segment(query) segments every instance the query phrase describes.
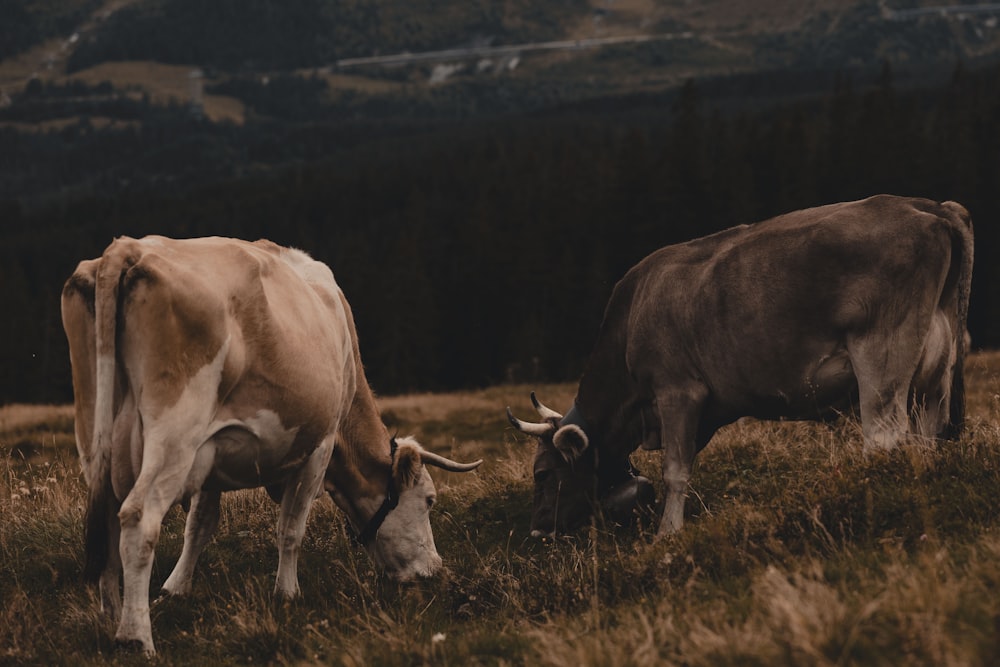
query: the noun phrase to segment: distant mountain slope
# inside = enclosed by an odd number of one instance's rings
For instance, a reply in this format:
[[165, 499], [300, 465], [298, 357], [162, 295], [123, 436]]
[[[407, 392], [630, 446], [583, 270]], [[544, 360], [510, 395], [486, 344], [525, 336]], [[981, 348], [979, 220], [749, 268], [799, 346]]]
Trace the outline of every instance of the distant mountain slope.
[[[69, 71], [77, 71], [105, 61], [142, 60], [216, 68], [227, 71], [270, 70], [322, 66], [342, 58], [449, 48], [476, 43], [514, 44], [538, 41], [689, 30], [706, 40], [721, 39], [738, 49], [749, 45], [782, 48], [823, 48], [831, 53], [853, 57], [852, 49], [879, 50], [884, 32], [912, 32], [932, 26], [939, 36], [928, 46], [919, 38], [903, 44], [909, 58], [941, 44], [940, 34], [947, 32], [966, 56], [995, 50], [997, 20], [984, 15], [956, 14], [945, 20], [934, 14], [886, 27], [891, 10], [963, 4], [954, 0], [615, 0], [256, 0], [0, 0], [0, 62], [56, 36], [66, 41]], [[878, 23], [877, 35], [861, 23]]]
[[[987, 13], [935, 13], [902, 20], [891, 10], [959, 4], [945, 0], [438, 0], [37, 0], [0, 0], [0, 123], [34, 123], [34, 129], [52, 129], [40, 122], [64, 121], [84, 113], [62, 99], [56, 104], [38, 99], [71, 85], [110, 83], [115, 92], [158, 106], [173, 103], [192, 108], [212, 121], [262, 118], [296, 120], [400, 114], [423, 117], [456, 116], [531, 110], [620, 95], [671, 90], [690, 78], [706, 79], [767, 72], [876, 72], [888, 62], [902, 83], [945, 77], [957, 63], [1000, 59], [1000, 15]], [[448, 56], [395, 67], [341, 65], [342, 59], [445, 50]], [[656, 40], [578, 48], [583, 39], [656, 35]], [[507, 55], [497, 58], [475, 47], [453, 57], [456, 47], [504, 46]], [[84, 112], [99, 123], [121, 121], [102, 107]], [[568, 42], [563, 51], [528, 48], [532, 42]], [[38, 121], [29, 117], [36, 108], [45, 112]]]
[[[529, 376], [578, 377], [613, 281], [651, 248], [805, 206], [890, 192], [959, 200], [974, 213], [981, 248], [998, 248], [1000, 156], [995, 114], [1000, 105], [1000, 64], [983, 63], [997, 53], [997, 15], [932, 15], [897, 21], [871, 0], [605, 0], [546, 2], [540, 10], [524, 0], [287, 1], [296, 10], [259, 0], [132, 0], [20, 0], [18, 20], [43, 40], [0, 63], [0, 309], [17, 315], [0, 332], [0, 399], [48, 400], [53, 388], [66, 398], [70, 384], [57, 303], [62, 283], [80, 258], [97, 255], [116, 234], [263, 236], [308, 249], [334, 264], [357, 305], [356, 318], [373, 362], [372, 380], [383, 390], [479, 385]], [[504, 60], [482, 51], [397, 67], [337, 67], [332, 58], [491, 42], [496, 45], [638, 34], [678, 37], [590, 48], [513, 50]], [[1000, 311], [988, 305], [1000, 288], [1000, 265], [977, 263], [976, 345], [1000, 342]], [[82, 68], [87, 52], [93, 65], [67, 75], [68, 60]], [[470, 321], [483, 336], [468, 336]]]
[[47, 39], [71, 33], [76, 26], [88, 18], [103, 4], [102, 0], [44, 0], [29, 3], [24, 0], [0, 0], [0, 61], [25, 50]]
[[[29, 60], [33, 67], [53, 73], [74, 73], [105, 62], [142, 61], [195, 66], [228, 73], [290, 70], [327, 66], [341, 59], [479, 45], [515, 45], [541, 41], [644, 34], [690, 33], [697, 43], [683, 63], [689, 75], [781, 67], [838, 67], [867, 65], [888, 59], [900, 64], [945, 58], [976, 58], [1000, 52], [1000, 33], [997, 16], [955, 14], [946, 18], [935, 14], [907, 21], [890, 21], [894, 9], [961, 4], [954, 0], [531, 0], [211, 0], [0, 0], [0, 85], [10, 86], [10, 76], [4, 76], [4, 61], [54, 38], [61, 40]], [[662, 50], [634, 49], [652, 65], [677, 62], [676, 48], [664, 44]], [[631, 49], [618, 49], [619, 58]]]
[[396, 51], [439, 49], [478, 40], [510, 42], [560, 38], [565, 34], [567, 24], [574, 23], [591, 10], [587, 0], [562, 0], [558, 2], [469, 0], [445, 3], [432, 0], [349, 0], [341, 3], [328, 0], [212, 0], [151, 0], [137, 3], [114, 14], [100, 29], [82, 39], [68, 63], [71, 72], [108, 60], [153, 60], [170, 63], [191, 63], [232, 71], [255, 69], [273, 70], [320, 66], [344, 57]]

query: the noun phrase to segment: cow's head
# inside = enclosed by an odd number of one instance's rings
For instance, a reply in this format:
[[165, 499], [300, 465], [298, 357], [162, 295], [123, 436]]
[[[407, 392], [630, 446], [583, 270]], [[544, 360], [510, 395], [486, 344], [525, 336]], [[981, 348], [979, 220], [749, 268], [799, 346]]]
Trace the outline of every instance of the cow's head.
[[[355, 524], [357, 539], [371, 555], [378, 566], [395, 579], [402, 581], [433, 575], [441, 568], [442, 560], [436, 549], [429, 518], [430, 510], [436, 499], [436, 488], [426, 467], [430, 465], [454, 472], [468, 472], [478, 467], [482, 460], [466, 464], [456, 462], [423, 449], [415, 439], [407, 437], [392, 440], [392, 465], [383, 500], [369, 520], [360, 528]], [[336, 489], [328, 485], [328, 489], [338, 505], [343, 506]]]
[[575, 406], [566, 417], [540, 403], [532, 391], [531, 399], [535, 408], [543, 419], [541, 423], [524, 422], [514, 417], [508, 407], [507, 414], [512, 425], [520, 431], [536, 437], [537, 445], [533, 466], [534, 486], [534, 501], [530, 533], [536, 537], [570, 531], [589, 521], [599, 501], [607, 519], [626, 525], [633, 519], [637, 507], [652, 505], [653, 489], [649, 480], [633, 475], [627, 461], [621, 470], [600, 471], [597, 450], [592, 445], [584, 423]]

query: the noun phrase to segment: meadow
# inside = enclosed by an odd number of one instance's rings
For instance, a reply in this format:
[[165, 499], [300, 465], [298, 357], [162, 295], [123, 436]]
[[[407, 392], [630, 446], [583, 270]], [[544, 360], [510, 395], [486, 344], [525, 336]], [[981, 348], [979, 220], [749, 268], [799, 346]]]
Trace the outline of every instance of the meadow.
[[[447, 572], [430, 580], [401, 585], [382, 576], [346, 536], [343, 517], [327, 497], [314, 505], [298, 568], [303, 597], [283, 603], [272, 596], [277, 557], [273, 538], [277, 508], [260, 489], [224, 495], [220, 529], [198, 564], [191, 596], [156, 601], [152, 613], [157, 664], [404, 665], [1000, 665], [1000, 352], [979, 352], [968, 359], [968, 429], [956, 443], [911, 442], [891, 453], [864, 455], [858, 423], [846, 419], [831, 425], [742, 421], [721, 431], [696, 461], [683, 532], [654, 544], [649, 523], [623, 530], [599, 521], [567, 538], [537, 540], [528, 536], [533, 443], [506, 425], [505, 406], [530, 419], [529, 390], [556, 409], [569, 407], [574, 385], [506, 385], [476, 391], [381, 398], [383, 418], [401, 434], [414, 433], [426, 447], [459, 459], [485, 458], [477, 473], [456, 475], [433, 470], [440, 496], [431, 520]], [[114, 626], [99, 613], [96, 593], [81, 582], [84, 489], [73, 442], [71, 407], [10, 405], [0, 408], [0, 665], [147, 665], [144, 657], [113, 652]], [[155, 593], [180, 553], [184, 515], [175, 508], [165, 522], [152, 575]], [[634, 457], [643, 474], [656, 479], [658, 452]]]

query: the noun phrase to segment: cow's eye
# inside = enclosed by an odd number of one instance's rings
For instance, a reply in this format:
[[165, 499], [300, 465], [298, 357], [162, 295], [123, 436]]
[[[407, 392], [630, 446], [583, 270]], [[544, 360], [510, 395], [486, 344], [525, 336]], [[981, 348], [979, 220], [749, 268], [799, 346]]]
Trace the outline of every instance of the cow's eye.
[[436, 498], [433, 496], [427, 496], [426, 501], [426, 503], [429, 510], [434, 504], [436, 502]]
[[534, 482], [537, 484], [544, 484], [549, 477], [551, 476], [552, 472], [551, 470], [541, 470], [534, 473]]

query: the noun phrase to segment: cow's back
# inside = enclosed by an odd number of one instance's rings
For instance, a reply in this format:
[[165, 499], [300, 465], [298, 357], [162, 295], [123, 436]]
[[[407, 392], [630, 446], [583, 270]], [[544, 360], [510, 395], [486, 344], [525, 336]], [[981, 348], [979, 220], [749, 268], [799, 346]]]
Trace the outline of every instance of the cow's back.
[[184, 382], [211, 362], [224, 346], [228, 348], [219, 387], [220, 419], [267, 404], [287, 422], [328, 429], [338, 418], [354, 389], [353, 349], [347, 318], [337, 286], [329, 269], [303, 254], [266, 242], [253, 243], [217, 238], [182, 240], [148, 237], [140, 241], [142, 255], [124, 275], [122, 302], [125, 326], [123, 357], [130, 368], [145, 367], [147, 377], [178, 377], [181, 383], [157, 382], [149, 389], [163, 392], [162, 403], [171, 403]]
[[[77, 418], [77, 439], [85, 471], [93, 454], [98, 352], [95, 336], [95, 282], [100, 271], [120, 271], [116, 301], [119, 325], [115, 356], [114, 429], [127, 432], [137, 420], [135, 411], [163, 412], [176, 404], [200, 374], [218, 360], [222, 372], [202, 401], [217, 402], [217, 421], [248, 418], [265, 409], [279, 416], [285, 426], [302, 430], [303, 438], [332, 430], [349, 406], [356, 384], [352, 330], [340, 291], [329, 268], [304, 254], [264, 241], [254, 243], [215, 237], [183, 240], [152, 236], [138, 239], [124, 237], [114, 241], [101, 258], [82, 262], [63, 290], [63, 319], [70, 344]], [[128, 460], [134, 445], [117, 448], [116, 486], [128, 488], [136, 462]]]
[[709, 386], [715, 418], [722, 422], [746, 415], [765, 417], [815, 417], [846, 406], [857, 385], [847, 351], [847, 336], [881, 328], [891, 340], [892, 326], [916, 306], [913, 295], [926, 295], [936, 307], [952, 262], [952, 241], [948, 210], [931, 201], [883, 196], [799, 211], [657, 251], [633, 268], [616, 290], [620, 310], [628, 312], [626, 364], [640, 385], [653, 386], [671, 378], [695, 376]]

